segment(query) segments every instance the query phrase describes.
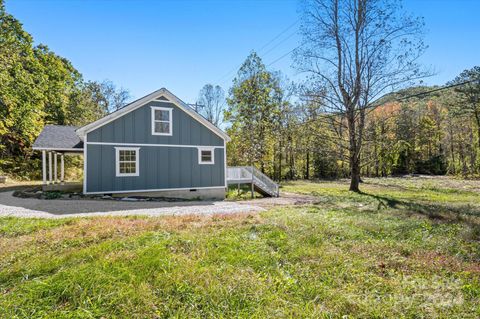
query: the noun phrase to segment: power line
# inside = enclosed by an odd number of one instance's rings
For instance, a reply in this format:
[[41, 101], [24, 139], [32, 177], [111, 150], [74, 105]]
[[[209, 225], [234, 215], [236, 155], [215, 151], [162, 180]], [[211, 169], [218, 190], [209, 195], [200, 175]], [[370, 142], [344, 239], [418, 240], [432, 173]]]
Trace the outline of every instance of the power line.
[[259, 53], [264, 49], [267, 47], [276, 40], [282, 35], [286, 32], [288, 31], [296, 25], [300, 20], [301, 19], [298, 19], [294, 22], [280, 33], [280, 34], [275, 37], [261, 48], [258, 51]]
[[461, 86], [472, 83], [477, 82], [480, 84], [480, 80], [471, 80], [463, 82], [454, 84], [453, 84], [446, 86], [442, 86], [442, 87], [423, 92], [422, 92], [405, 97], [401, 98], [398, 98], [397, 101], [399, 101], [406, 100], [411, 98], [418, 97], [447, 89], [456, 87]]
[[[292, 28], [301, 20], [299, 19], [295, 21], [273, 38], [260, 48], [257, 52], [260, 55], [261, 52], [271, 44], [273, 43]], [[243, 62], [242, 62], [218, 79], [217, 82], [219, 82], [225, 79], [242, 66]], [[272, 48], [265, 53], [266, 54], [270, 53], [274, 49], [297, 33], [293, 33], [286, 38], [284, 39]], [[222, 83], [222, 84], [227, 81], [226, 80], [220, 83]]]
[[282, 44], [297, 34], [297, 32], [294, 32], [292, 33], [281, 41], [279, 42], [271, 48], [266, 52], [262, 54], [264, 58], [266, 56], [275, 49], [279, 47]]
[[267, 65], [267, 67], [269, 67], [279, 61], [292, 53], [297, 49], [301, 47], [303, 45], [299, 45], [288, 52], [284, 54]]
[[[387, 103], [397, 102], [401, 102], [413, 98], [427, 95], [433, 93], [452, 88], [465, 85], [476, 82], [480, 85], [480, 80], [476, 79], [475, 80], [471, 80], [453, 84], [418, 93], [410, 95], [405, 97], [401, 97], [385, 101], [380, 104], [372, 105], [367, 107], [366, 109], [372, 109], [378, 107]], [[326, 120], [322, 118], [316, 118], [302, 123], [292, 124], [290, 125], [297, 126], [302, 126], [314, 122], [321, 120]], [[336, 112], [333, 113], [326, 114], [330, 116], [333, 115], [340, 115], [345, 113], [343, 112]]]

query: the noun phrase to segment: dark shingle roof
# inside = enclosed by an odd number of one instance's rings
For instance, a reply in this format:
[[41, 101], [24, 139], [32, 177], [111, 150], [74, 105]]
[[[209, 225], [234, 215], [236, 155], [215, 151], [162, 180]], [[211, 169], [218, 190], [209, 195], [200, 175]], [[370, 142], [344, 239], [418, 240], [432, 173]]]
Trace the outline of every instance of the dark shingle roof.
[[46, 125], [38, 137], [35, 141], [33, 145], [33, 149], [41, 149], [64, 150], [68, 150], [68, 149], [81, 151], [83, 148], [83, 143], [78, 136], [75, 131], [78, 127], [74, 126], [49, 125]]

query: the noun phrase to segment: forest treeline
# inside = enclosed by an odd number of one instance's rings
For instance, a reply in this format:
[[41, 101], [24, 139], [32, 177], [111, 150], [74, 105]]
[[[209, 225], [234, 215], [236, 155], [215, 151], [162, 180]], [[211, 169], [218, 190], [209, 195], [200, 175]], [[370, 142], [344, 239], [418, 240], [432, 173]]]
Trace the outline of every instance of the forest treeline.
[[33, 153], [31, 147], [34, 141], [46, 124], [72, 125], [83, 125], [99, 118], [123, 105], [129, 97], [128, 91], [116, 88], [112, 82], [108, 81], [97, 82], [84, 80], [81, 73], [66, 59], [54, 53], [47, 46], [40, 44], [35, 46], [33, 37], [24, 30], [20, 22], [5, 11], [3, 0], [0, 0], [0, 173], [12, 175], [16, 177], [35, 177], [39, 170], [38, 154]]
[[[267, 70], [261, 59], [256, 53], [252, 53], [241, 67], [230, 91], [226, 116], [230, 124], [228, 132], [232, 139], [228, 146], [229, 165], [255, 165], [276, 180], [349, 177], [347, 124], [344, 114], [327, 112], [321, 98], [312, 99], [304, 87], [289, 83], [278, 73]], [[361, 176], [386, 176], [410, 174], [459, 175], [471, 177], [480, 175], [480, 66], [463, 72], [449, 84], [453, 87], [439, 90], [435, 87], [422, 86], [409, 88], [383, 96], [366, 111], [364, 139], [361, 151], [362, 163]]]

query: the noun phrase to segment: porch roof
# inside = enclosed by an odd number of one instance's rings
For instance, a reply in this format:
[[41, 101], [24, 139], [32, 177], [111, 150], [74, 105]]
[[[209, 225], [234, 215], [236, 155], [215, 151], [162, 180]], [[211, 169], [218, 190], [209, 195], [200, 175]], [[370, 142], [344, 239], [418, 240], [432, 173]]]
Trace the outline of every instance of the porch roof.
[[78, 127], [74, 126], [50, 125], [46, 125], [38, 137], [35, 141], [32, 148], [35, 150], [45, 150], [49, 151], [70, 152], [83, 152], [83, 142], [75, 132]]

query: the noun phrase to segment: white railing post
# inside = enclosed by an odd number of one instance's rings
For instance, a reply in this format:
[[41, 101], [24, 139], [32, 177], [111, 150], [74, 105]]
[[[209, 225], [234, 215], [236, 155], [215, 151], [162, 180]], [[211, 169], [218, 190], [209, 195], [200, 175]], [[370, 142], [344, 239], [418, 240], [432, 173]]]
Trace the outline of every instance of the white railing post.
[[58, 168], [58, 154], [56, 151], [54, 154], [54, 184], [58, 183], [58, 176], [57, 172]]
[[50, 151], [48, 155], [49, 165], [49, 184], [53, 183], [52, 182], [52, 152]]
[[62, 152], [61, 157], [61, 182], [63, 185], [64, 181], [64, 155]]
[[47, 163], [46, 152], [44, 149], [42, 152], [42, 177], [43, 185], [46, 185], [47, 183]]

